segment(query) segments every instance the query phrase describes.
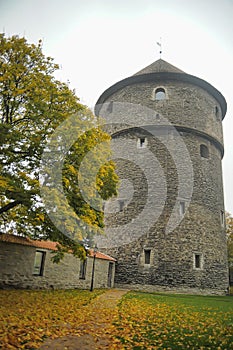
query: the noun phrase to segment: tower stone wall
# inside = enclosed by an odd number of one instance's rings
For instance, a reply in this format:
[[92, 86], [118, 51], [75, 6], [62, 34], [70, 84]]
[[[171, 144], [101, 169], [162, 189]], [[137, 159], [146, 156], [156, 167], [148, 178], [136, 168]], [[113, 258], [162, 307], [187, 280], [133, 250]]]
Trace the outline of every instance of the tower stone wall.
[[96, 113], [107, 120], [107, 130], [112, 134], [112, 150], [121, 184], [117, 198], [105, 203], [106, 238], [99, 238], [98, 244], [117, 259], [115, 281], [117, 285], [148, 290], [180, 290], [184, 292], [224, 293], [228, 286], [227, 258], [221, 161], [224, 153], [222, 127], [222, 121], [226, 112], [226, 103], [219, 91], [206, 82], [183, 72], [162, 60], [159, 60], [135, 75], [112, 86], [101, 95], [96, 106]]

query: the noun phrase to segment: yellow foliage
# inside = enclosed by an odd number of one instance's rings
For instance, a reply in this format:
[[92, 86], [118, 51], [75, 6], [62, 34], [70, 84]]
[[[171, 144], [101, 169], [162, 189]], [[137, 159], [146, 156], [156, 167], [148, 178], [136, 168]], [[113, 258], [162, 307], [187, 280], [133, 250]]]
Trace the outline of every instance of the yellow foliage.
[[37, 217], [39, 221], [44, 221], [45, 219], [44, 214], [40, 213], [36, 215], [38, 216]]
[[9, 181], [10, 180], [4, 177], [0, 176], [0, 188], [3, 188], [4, 190], [6, 189], [10, 191], [12, 191], [15, 189], [10, 185]]

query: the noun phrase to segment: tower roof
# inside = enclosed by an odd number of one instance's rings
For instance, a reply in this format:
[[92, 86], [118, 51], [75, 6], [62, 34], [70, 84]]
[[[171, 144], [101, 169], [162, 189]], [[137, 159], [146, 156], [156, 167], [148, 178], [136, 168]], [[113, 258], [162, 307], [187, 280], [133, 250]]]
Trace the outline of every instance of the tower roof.
[[204, 80], [192, 75], [186, 73], [178, 68], [163, 60], [159, 59], [135, 74], [116, 83], [103, 92], [96, 103], [95, 110], [96, 115], [98, 115], [102, 104], [113, 94], [117, 91], [122, 89], [130, 85], [139, 84], [146, 82], [150, 82], [157, 83], [163, 81], [178, 81], [195, 85], [205, 90], [216, 99], [219, 103], [221, 107], [222, 113], [222, 120], [226, 114], [227, 106], [226, 101], [222, 94], [214, 87], [210, 84]]
[[179, 73], [183, 73], [185, 72], [167, 62], [162, 59], [159, 59], [154, 62], [141, 70], [135, 74], [133, 75], [135, 76], [144, 74], [148, 74], [162, 72]]

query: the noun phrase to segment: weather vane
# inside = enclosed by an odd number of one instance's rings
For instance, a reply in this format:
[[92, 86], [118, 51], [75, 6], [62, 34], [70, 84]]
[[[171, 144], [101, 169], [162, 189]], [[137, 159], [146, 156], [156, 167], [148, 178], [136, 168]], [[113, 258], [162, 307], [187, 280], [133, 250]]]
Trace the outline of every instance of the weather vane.
[[160, 36], [160, 40], [156, 42], [159, 47], [160, 47], [159, 51], [160, 57], [161, 59], [162, 51], [162, 39]]

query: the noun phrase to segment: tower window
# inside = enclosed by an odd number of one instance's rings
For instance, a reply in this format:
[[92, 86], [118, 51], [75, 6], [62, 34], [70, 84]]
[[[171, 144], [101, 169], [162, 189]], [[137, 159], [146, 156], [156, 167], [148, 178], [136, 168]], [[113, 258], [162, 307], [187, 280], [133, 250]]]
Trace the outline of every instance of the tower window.
[[180, 201], [180, 215], [184, 215], [185, 211], [185, 202], [184, 201]]
[[149, 265], [150, 264], [151, 254], [151, 250], [150, 249], [146, 249], [144, 250], [145, 264]]
[[202, 158], [209, 158], [209, 150], [207, 146], [202, 144], [200, 146], [200, 154]]
[[140, 147], [144, 147], [145, 145], [145, 138], [140, 138]]
[[195, 254], [195, 268], [200, 268], [201, 264], [201, 258], [200, 254]]
[[160, 87], [161, 88], [156, 88], [154, 92], [155, 96], [155, 100], [162, 100], [166, 99], [166, 96], [165, 89]]
[[224, 226], [225, 224], [225, 217], [224, 212], [222, 209], [220, 212], [220, 217], [221, 225]]
[[195, 253], [193, 257], [194, 258], [193, 261], [193, 267], [196, 269], [202, 269], [203, 267], [203, 263], [202, 254], [200, 253]]
[[123, 211], [125, 205], [125, 201], [123, 200], [119, 200], [119, 211]]
[[220, 111], [218, 106], [215, 106], [215, 115], [218, 120], [220, 120]]
[[141, 138], [138, 138], [137, 147], [140, 148], [145, 148], [147, 145], [147, 138], [143, 137], [139, 137]]

